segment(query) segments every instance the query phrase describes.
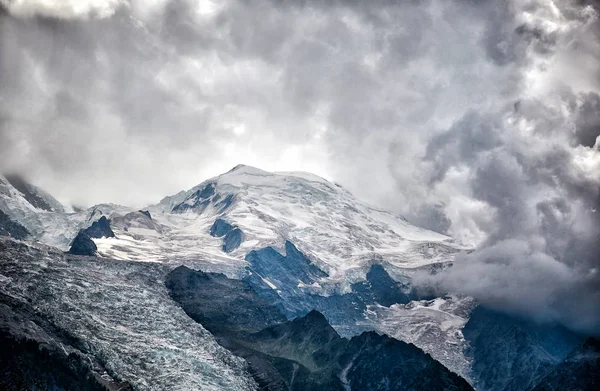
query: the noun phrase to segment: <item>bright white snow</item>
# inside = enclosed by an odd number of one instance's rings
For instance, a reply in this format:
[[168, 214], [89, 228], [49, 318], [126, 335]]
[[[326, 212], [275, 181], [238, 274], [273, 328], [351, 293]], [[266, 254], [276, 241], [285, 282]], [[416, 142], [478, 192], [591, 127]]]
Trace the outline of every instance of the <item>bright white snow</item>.
[[[117, 238], [95, 239], [100, 255], [116, 259], [179, 264], [225, 272], [229, 275], [238, 275], [245, 265], [244, 258], [249, 251], [271, 246], [283, 251], [285, 239], [289, 240], [335, 280], [361, 279], [372, 260], [385, 260], [390, 266], [403, 269], [412, 269], [433, 263], [452, 260], [455, 253], [465, 248], [449, 237], [413, 226], [401, 217], [372, 207], [357, 200], [342, 188], [315, 175], [301, 172], [271, 173], [247, 166], [237, 166], [233, 170], [204, 182], [186, 192], [181, 192], [147, 208], [152, 213], [152, 225], [141, 225], [134, 219], [124, 217], [137, 210], [112, 204], [101, 204], [79, 213], [53, 213], [35, 209], [11, 186], [0, 177], [0, 208], [29, 229], [36, 240], [66, 250], [79, 229], [86, 228], [103, 215], [113, 220], [111, 226]], [[192, 209], [182, 213], [171, 213], [172, 208], [180, 203], [195, 204], [194, 193], [209, 183], [214, 183], [221, 200], [229, 195], [233, 196], [233, 204], [223, 212], [212, 203], [200, 212]], [[229, 254], [222, 252], [222, 239], [209, 236], [210, 227], [218, 216], [244, 231], [244, 241], [238, 249]]]
[[[466, 248], [449, 237], [413, 226], [401, 217], [370, 206], [357, 200], [344, 189], [315, 175], [299, 172], [272, 173], [241, 165], [224, 174], [206, 181], [187, 191], [183, 191], [147, 208], [153, 216], [151, 220], [134, 209], [111, 204], [102, 204], [78, 213], [55, 213], [36, 210], [0, 176], [0, 209], [27, 227], [35, 240], [66, 250], [79, 229], [87, 228], [103, 214], [109, 218], [116, 238], [94, 239], [100, 255], [118, 260], [166, 264], [170, 267], [183, 264], [193, 268], [224, 273], [233, 278], [242, 276], [246, 265], [245, 256], [250, 251], [272, 246], [283, 253], [285, 240], [289, 240], [330, 276], [310, 287], [317, 295], [338, 284], [344, 291], [353, 282], [363, 279], [372, 262], [380, 260], [394, 277], [409, 276], [418, 268], [435, 263], [451, 261], [456, 253]], [[469, 363], [464, 353], [465, 345], [460, 331], [468, 319], [469, 299], [450, 298], [427, 302], [414, 302], [409, 306], [375, 307], [370, 309], [365, 325], [405, 341], [414, 343], [453, 370], [467, 378]], [[209, 233], [211, 226], [218, 217], [243, 230], [244, 240], [239, 248], [230, 253], [222, 252], [223, 238], [212, 237]], [[231, 195], [232, 204], [224, 210], [216, 200], [195, 209], [197, 193], [211, 183], [215, 185], [215, 193], [220, 201]], [[171, 212], [179, 203], [193, 207], [181, 213]], [[261, 276], [272, 289], [278, 289], [266, 276]]]

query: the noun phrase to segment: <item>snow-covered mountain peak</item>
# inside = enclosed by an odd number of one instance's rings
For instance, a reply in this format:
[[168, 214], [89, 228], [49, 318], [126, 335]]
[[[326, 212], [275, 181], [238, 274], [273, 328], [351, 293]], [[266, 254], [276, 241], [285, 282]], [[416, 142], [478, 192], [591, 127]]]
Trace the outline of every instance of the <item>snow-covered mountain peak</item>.
[[207, 192], [213, 186], [219, 187], [219, 191], [226, 191], [233, 193], [251, 186], [257, 186], [265, 188], [270, 187], [274, 187], [278, 188], [285, 187], [290, 182], [301, 180], [308, 182], [319, 183], [333, 189], [339, 189], [339, 191], [343, 191], [341, 187], [330, 182], [325, 179], [311, 173], [305, 172], [270, 172], [262, 170], [258, 168], [242, 164], [238, 164], [230, 170], [222, 174], [204, 181], [196, 186], [186, 191], [182, 191], [174, 195], [166, 197], [157, 205], [162, 211], [172, 211], [174, 207], [183, 202], [190, 199], [195, 193], [199, 192], [208, 187]]
[[[380, 210], [358, 200], [345, 189], [316, 175], [302, 172], [269, 172], [248, 166], [240, 165], [225, 173], [209, 179], [186, 191], [182, 191], [142, 210], [111, 204], [100, 204], [83, 211], [72, 213], [45, 211], [31, 206], [8, 182], [0, 181], [12, 205], [22, 204], [21, 209], [28, 212], [24, 218], [15, 218], [31, 229], [31, 239], [65, 250], [69, 249], [73, 239], [103, 218], [104, 225], [108, 220], [113, 235], [89, 235], [99, 256], [116, 260], [166, 264], [166, 268], [184, 265], [191, 268], [224, 273], [231, 277], [250, 280], [267, 290], [267, 295], [275, 295], [293, 310], [297, 304], [296, 294], [305, 299], [314, 298], [333, 319], [338, 331], [350, 335], [361, 328], [378, 329], [387, 323], [369, 320], [371, 316], [393, 319], [405, 319], [406, 328], [415, 323], [412, 319], [440, 318], [439, 311], [426, 310], [412, 311], [399, 307], [393, 311], [371, 309], [364, 313], [343, 301], [356, 286], [371, 286], [367, 276], [378, 263], [385, 269], [377, 282], [385, 286], [389, 274], [404, 282], [418, 268], [452, 260], [463, 247], [447, 236], [414, 226], [400, 216]], [[453, 328], [433, 333], [442, 335], [453, 334], [465, 323], [451, 314], [442, 316], [442, 323], [452, 321]], [[449, 341], [459, 344], [455, 354], [444, 362], [454, 362], [462, 348], [460, 337]], [[335, 312], [340, 308], [351, 309], [347, 322]], [[353, 316], [364, 317], [366, 324], [355, 324]], [[419, 337], [414, 341], [429, 346], [430, 340]], [[440, 358], [433, 346], [428, 352]], [[338, 295], [332, 302], [326, 301], [332, 296]]]
[[[190, 189], [165, 198], [158, 204], [145, 208], [151, 217], [140, 216], [137, 209], [104, 203], [78, 213], [50, 212], [35, 208], [6, 180], [0, 181], [0, 195], [10, 211], [16, 210], [20, 213], [8, 214], [31, 230], [33, 239], [66, 250], [78, 231], [86, 228], [101, 216], [111, 219], [116, 238], [93, 238], [100, 255], [118, 259], [174, 263], [226, 272], [231, 275], [241, 272], [247, 264], [246, 255], [253, 250], [272, 247], [284, 254], [287, 240], [335, 280], [362, 278], [373, 262], [384, 263], [391, 269], [412, 269], [434, 263], [452, 260], [455, 254], [463, 248], [449, 237], [413, 226], [400, 216], [380, 210], [359, 201], [343, 188], [316, 175], [303, 172], [269, 172], [245, 165], [238, 165], [228, 172], [207, 180]], [[231, 227], [232, 235], [223, 237], [215, 235], [212, 228], [218, 220]]]
[[268, 172], [251, 166], [239, 165], [228, 172], [205, 181], [189, 190], [164, 199], [157, 205], [148, 207], [155, 219], [171, 227], [171, 232], [185, 232], [185, 237], [206, 238], [194, 248], [206, 249], [216, 242], [218, 251], [223, 241], [215, 241], [209, 234], [209, 228], [219, 219], [240, 230], [243, 237], [239, 239], [239, 246], [222, 255], [242, 261], [249, 251], [271, 246], [283, 253], [287, 239], [333, 278], [340, 278], [357, 273], [361, 276], [373, 261], [384, 261], [390, 266], [405, 269], [453, 259], [453, 254], [463, 248], [449, 237], [413, 226], [400, 216], [380, 210], [359, 201], [343, 188], [316, 175], [303, 172]]
[[262, 170], [258, 168], [246, 165], [240, 164], [229, 171], [215, 178], [216, 182], [220, 185], [230, 185], [238, 187], [242, 187], [251, 185], [264, 186], [279, 186], [287, 180], [294, 179], [303, 179], [310, 182], [314, 182], [324, 184], [333, 187], [334, 185], [323, 178], [311, 173], [290, 171], [291, 172], [270, 172]]

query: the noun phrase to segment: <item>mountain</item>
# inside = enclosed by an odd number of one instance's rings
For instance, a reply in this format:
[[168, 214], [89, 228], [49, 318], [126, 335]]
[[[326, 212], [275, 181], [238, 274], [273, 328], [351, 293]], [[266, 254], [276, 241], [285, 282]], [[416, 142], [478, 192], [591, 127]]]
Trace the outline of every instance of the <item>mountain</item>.
[[558, 365], [535, 386], [531, 391], [557, 391], [561, 390], [582, 391], [591, 391], [600, 389], [600, 340], [593, 338], [589, 338], [580, 346], [575, 349]]
[[[0, 175], [0, 227], [10, 225], [13, 232], [13, 237], [22, 239], [37, 240], [50, 245], [65, 249], [76, 235], [79, 229], [78, 225], [83, 223], [83, 216], [67, 212], [66, 208], [47, 192], [25, 181], [22, 177], [15, 175]], [[14, 231], [17, 224], [19, 228], [15, 237]]]
[[477, 307], [471, 313], [468, 321], [462, 330], [469, 347], [469, 354], [472, 358], [472, 368], [475, 387], [482, 390], [501, 390], [510, 391], [527, 390], [535, 386], [567, 356], [571, 350], [581, 343], [581, 337], [559, 325], [545, 324], [539, 324], [482, 307]]
[[[383, 385], [399, 387], [393, 379], [402, 377], [404, 386], [416, 387], [404, 366], [423, 374], [432, 387], [462, 384], [461, 376], [481, 391], [528, 390], [552, 372], [582, 339], [563, 329], [537, 324], [486, 309], [471, 298], [449, 294], [440, 297], [424, 296], [411, 288], [414, 273], [438, 273], [453, 265], [456, 254], [468, 248], [446, 236], [416, 227], [401, 217], [360, 202], [341, 187], [312, 174], [295, 172], [273, 173], [242, 165], [140, 210], [113, 204], [100, 204], [81, 211], [65, 211], [34, 187], [0, 177], [0, 236], [10, 237], [0, 240], [0, 292], [13, 312], [16, 301], [35, 309], [37, 318], [25, 311], [23, 322], [44, 319], [54, 328], [43, 327], [47, 335], [69, 335], [47, 353], [58, 360], [64, 360], [56, 346], [77, 350], [75, 363], [93, 359], [93, 368], [70, 366], [70, 378], [94, 376], [101, 367], [116, 385], [125, 382], [135, 389], [253, 389], [257, 387], [312, 389], [332, 387], [377, 389]], [[36, 334], [28, 338], [33, 345], [16, 345], [11, 354], [31, 357], [27, 351], [46, 342]], [[335, 362], [322, 373], [315, 370], [317, 350]], [[42, 372], [38, 378], [50, 385], [53, 380]], [[12, 322], [0, 319], [0, 327], [13, 328]], [[21, 341], [13, 331], [6, 340]], [[289, 336], [282, 339], [268, 337], [274, 333]], [[307, 335], [294, 332], [306, 327]], [[34, 366], [27, 371], [40, 373]], [[358, 361], [351, 359], [361, 351]]]
[[5, 180], [15, 189], [20, 192], [27, 202], [35, 208], [42, 210], [54, 212], [64, 212], [65, 208], [55, 199], [50, 194], [39, 188], [29, 183], [22, 177], [19, 175], [13, 174], [11, 175], [6, 175]]
[[[247, 166], [238, 166], [229, 172], [208, 180], [189, 190], [164, 199], [159, 204], [146, 207], [147, 216], [134, 209], [112, 204], [101, 204], [77, 213], [63, 213], [55, 201], [45, 198], [55, 213], [32, 205], [23, 194], [7, 180], [0, 176], [0, 210], [29, 230], [35, 240], [66, 250], [80, 229], [86, 228], [103, 216], [108, 219], [119, 217], [110, 225], [118, 240], [97, 241], [100, 254], [114, 258], [176, 263], [184, 259], [188, 262], [210, 258], [215, 266], [235, 272], [245, 268], [244, 258], [249, 251], [270, 247], [283, 251], [286, 241], [290, 241], [333, 280], [350, 283], [363, 279], [373, 261], [385, 259], [386, 266], [392, 269], [411, 269], [451, 260], [454, 254], [466, 248], [449, 237], [413, 226], [401, 217], [369, 206], [357, 200], [342, 188], [314, 175], [306, 173], [270, 173]], [[232, 244], [228, 251], [223, 251], [224, 237], [211, 235], [211, 227], [218, 220], [234, 227], [227, 241]], [[132, 220], [154, 222], [149, 224], [131, 225]]]
[[270, 173], [251, 167], [241, 165], [220, 176], [210, 179], [187, 191], [165, 199], [151, 209], [184, 217], [201, 216], [206, 225], [212, 225], [218, 218], [240, 229], [244, 235], [244, 241], [235, 255], [247, 253], [249, 249], [271, 247], [282, 249], [287, 239], [333, 278], [343, 279], [357, 270], [364, 270], [365, 265], [375, 259], [385, 258], [390, 265], [405, 268], [411, 268], [446, 260], [453, 254], [464, 248], [448, 237], [413, 226], [401, 217], [369, 206], [356, 200], [352, 195], [340, 187], [312, 174], [295, 172], [287, 173]]
[[[1, 339], [0, 359], [13, 364], [9, 366], [0, 365], [1, 380], [19, 381], [22, 377], [42, 384], [47, 390], [82, 390], [99, 389], [105, 381], [110, 391], [130, 386], [135, 390], [224, 390], [239, 391], [256, 389], [256, 384], [248, 372], [246, 363], [219, 345], [207, 330], [187, 316], [181, 308], [170, 299], [164, 280], [170, 269], [159, 263], [119, 261], [95, 257], [74, 256], [41, 244], [16, 242], [12, 238], [0, 238], [0, 335]], [[28, 374], [37, 374], [30, 379]]]
[[0, 210], [0, 236], [9, 236], [21, 240], [27, 239], [29, 235], [29, 231], [24, 227], [20, 224], [12, 220], [7, 214]]
[[[135, 209], [112, 204], [103, 204], [75, 213], [52, 213], [26, 206], [25, 228], [31, 229], [30, 239], [78, 254], [95, 254], [113, 259], [163, 263], [175, 266], [182, 265], [251, 280], [255, 289], [279, 304], [290, 319], [316, 309], [324, 313], [341, 335], [350, 336], [364, 330], [379, 329], [380, 322], [369, 322], [370, 312], [367, 307], [393, 301], [409, 302], [410, 275], [421, 268], [428, 268], [452, 261], [455, 255], [465, 247], [446, 236], [413, 226], [401, 217], [372, 207], [357, 200], [344, 189], [317, 176], [306, 173], [271, 173], [241, 164], [223, 175], [205, 181], [191, 189], [163, 199], [159, 204], [148, 206], [145, 214]], [[453, 363], [466, 361], [460, 354], [449, 356], [443, 351], [456, 345], [445, 342], [453, 338], [441, 335], [435, 342], [426, 344], [429, 353], [463, 375], [467, 374]], [[371, 281], [384, 273], [399, 283], [399, 288], [386, 294], [361, 292], [361, 284], [371, 284], [366, 278], [373, 266]], [[280, 270], [279, 274], [262, 275], [276, 270], [269, 267], [287, 259], [297, 259], [313, 272], [297, 276], [298, 270]], [[77, 233], [88, 230], [103, 217], [110, 221], [109, 227], [115, 236], [88, 238]], [[232, 227], [229, 231], [220, 234], [224, 227]], [[286, 251], [292, 248], [296, 250], [291, 256]]]
[[166, 284], [174, 300], [179, 303], [188, 315], [208, 329], [222, 345], [249, 362], [253, 376], [262, 389], [273, 390], [472, 390], [467, 382], [447, 369], [415, 346], [372, 332], [365, 332], [349, 340], [339, 336], [322, 314], [315, 310], [287, 322], [278, 309], [261, 298], [247, 282], [229, 279], [224, 275], [194, 271], [185, 267], [179, 267], [167, 275]]

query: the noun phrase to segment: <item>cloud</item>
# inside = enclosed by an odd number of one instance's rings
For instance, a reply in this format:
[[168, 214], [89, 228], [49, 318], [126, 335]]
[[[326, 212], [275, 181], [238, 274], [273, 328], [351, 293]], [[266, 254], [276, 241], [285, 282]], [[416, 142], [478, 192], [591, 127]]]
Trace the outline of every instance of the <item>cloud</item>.
[[575, 132], [576, 142], [587, 147], [593, 147], [597, 144], [597, 139], [600, 135], [600, 95], [594, 92], [590, 92], [580, 97], [580, 103], [578, 109]]
[[0, 167], [18, 169], [64, 201], [87, 205], [108, 201], [142, 206], [195, 184], [242, 162], [270, 170], [306, 170], [336, 180], [361, 198], [404, 215], [411, 221], [477, 246], [477, 251], [458, 260], [448, 273], [422, 279], [442, 291], [461, 291], [499, 308], [563, 322], [571, 327], [589, 330], [600, 325], [592, 306], [598, 304], [598, 211], [600, 163], [598, 144], [600, 77], [600, 24], [597, 10], [587, 2], [537, 0], [483, 1], [311, 1], [198, 1], [186, 0], [57, 2], [4, 0], [5, 14], [0, 15]]
[[0, 5], [3, 5], [12, 14], [21, 17], [43, 17], [63, 19], [75, 19], [104, 18], [112, 16], [115, 12], [117, 8], [125, 4], [125, 0], [60, 0], [56, 1], [50, 0], [1, 0]]
[[536, 241], [529, 237], [528, 240], [508, 239], [483, 248], [469, 255], [463, 255], [456, 260], [455, 265], [446, 272], [433, 276], [419, 274], [420, 282], [424, 286], [437, 288], [443, 291], [451, 290], [476, 297], [485, 304], [514, 314], [519, 314], [543, 322], [560, 322], [578, 331], [597, 333], [599, 320], [597, 307], [600, 297], [600, 287], [598, 283], [598, 269], [582, 270], [574, 269], [548, 255], [540, 243], [543, 239]]

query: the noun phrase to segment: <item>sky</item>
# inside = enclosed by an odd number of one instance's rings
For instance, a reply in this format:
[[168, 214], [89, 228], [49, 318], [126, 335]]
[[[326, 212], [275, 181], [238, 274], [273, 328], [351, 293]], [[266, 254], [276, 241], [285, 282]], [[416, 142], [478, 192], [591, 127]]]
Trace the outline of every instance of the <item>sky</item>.
[[67, 204], [89, 206], [103, 201], [143, 207], [242, 163], [270, 171], [309, 171], [337, 182], [364, 201], [401, 214], [415, 224], [447, 234], [476, 248], [445, 274], [421, 277], [420, 284], [471, 295], [492, 306], [543, 320], [556, 320], [574, 329], [600, 332], [600, 82], [600, 23], [597, 3], [581, 0], [408, 0], [404, 1], [312, 0], [0, 0], [0, 170], [20, 172]]

